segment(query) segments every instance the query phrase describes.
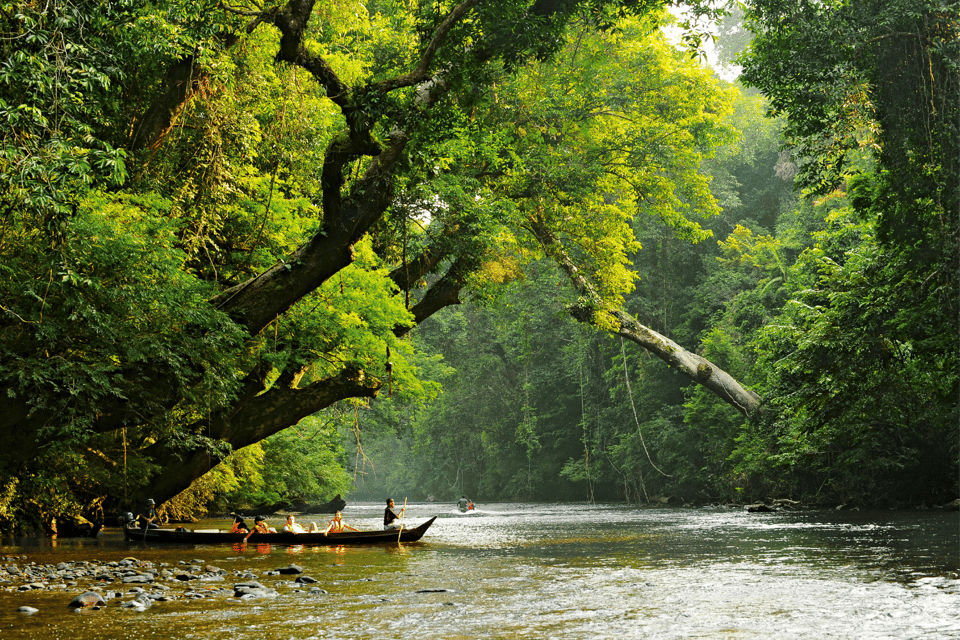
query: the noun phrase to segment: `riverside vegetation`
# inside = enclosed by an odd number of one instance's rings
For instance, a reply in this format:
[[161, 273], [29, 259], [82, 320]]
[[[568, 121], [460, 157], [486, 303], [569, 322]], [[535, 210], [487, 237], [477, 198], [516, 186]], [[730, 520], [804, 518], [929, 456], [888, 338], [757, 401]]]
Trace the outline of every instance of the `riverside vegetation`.
[[[0, 530], [50, 529], [59, 518], [108, 519], [153, 497], [168, 517], [341, 495], [495, 499], [750, 501], [776, 497], [822, 503], [941, 504], [957, 499], [960, 186], [960, 13], [956, 0], [691, 2], [678, 24], [663, 0], [508, 0], [237, 3], [14, 1], [0, 6], [0, 118], [3, 122], [0, 193]], [[721, 80], [694, 55], [714, 19], [722, 62], [743, 68], [736, 82]], [[669, 24], [682, 35], [676, 47], [661, 29]]]

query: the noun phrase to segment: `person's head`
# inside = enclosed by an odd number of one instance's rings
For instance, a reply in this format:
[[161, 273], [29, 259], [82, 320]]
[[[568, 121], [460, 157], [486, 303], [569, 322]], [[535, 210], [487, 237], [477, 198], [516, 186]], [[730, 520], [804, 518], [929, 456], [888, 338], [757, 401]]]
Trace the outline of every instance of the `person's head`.
[[125, 518], [127, 523], [131, 523], [136, 521], [136, 519], [133, 514], [134, 513], [128, 512], [125, 514]]
[[147, 505], [150, 506], [155, 506], [155, 501], [152, 499], [148, 499], [147, 501]]
[[340, 511], [336, 511], [334, 516], [334, 520], [339, 521], [342, 519], [342, 515]]
[[295, 520], [294, 516], [292, 514], [287, 516], [287, 523], [289, 524], [293, 524]]
[[265, 516], [261, 515], [256, 515], [254, 521], [256, 522], [254, 523], [259, 523], [265, 521]]
[[393, 507], [394, 505], [394, 501], [392, 498], [388, 498], [386, 501], [387, 506], [389, 507]]

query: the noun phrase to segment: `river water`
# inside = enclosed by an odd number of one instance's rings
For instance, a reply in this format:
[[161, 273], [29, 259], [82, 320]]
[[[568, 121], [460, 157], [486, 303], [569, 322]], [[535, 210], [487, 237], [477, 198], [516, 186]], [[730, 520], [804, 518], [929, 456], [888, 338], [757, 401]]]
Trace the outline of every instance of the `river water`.
[[[411, 504], [404, 518], [413, 525], [435, 514], [440, 516], [420, 543], [365, 547], [166, 547], [124, 542], [116, 530], [105, 530], [97, 540], [7, 540], [0, 544], [0, 564], [44, 565], [89, 560], [105, 563], [131, 557], [158, 567], [213, 565], [224, 572], [222, 582], [182, 582], [173, 577], [140, 587], [166, 596], [145, 611], [122, 608], [121, 603], [135, 596], [135, 587], [114, 582], [98, 587], [112, 597], [102, 609], [73, 611], [66, 605], [91, 584], [57, 585], [25, 592], [0, 590], [0, 630], [5, 638], [170, 638], [225, 639], [398, 638], [404, 636], [450, 640], [473, 638], [844, 638], [960, 638], [960, 513], [927, 511], [801, 511], [755, 514], [731, 508], [639, 508], [621, 505], [511, 504], [479, 505], [476, 513], [460, 514], [451, 505]], [[345, 521], [361, 528], [378, 528], [383, 505], [357, 504], [344, 510]], [[232, 586], [252, 577], [278, 593], [272, 597], [237, 599]], [[294, 563], [318, 582], [306, 586], [289, 575], [271, 575], [274, 570]], [[228, 526], [226, 521], [209, 521], [197, 527]], [[34, 614], [19, 613], [22, 604], [38, 609]], [[301, 522], [325, 517], [302, 516]]]

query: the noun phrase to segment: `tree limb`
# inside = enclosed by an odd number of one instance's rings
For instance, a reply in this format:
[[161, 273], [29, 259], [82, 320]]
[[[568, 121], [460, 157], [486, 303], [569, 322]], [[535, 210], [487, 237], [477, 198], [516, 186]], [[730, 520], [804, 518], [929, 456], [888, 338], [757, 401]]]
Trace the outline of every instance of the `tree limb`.
[[430, 42], [424, 51], [416, 68], [409, 73], [372, 84], [370, 89], [382, 92], [388, 92], [398, 88], [417, 85], [431, 78], [430, 68], [437, 52], [445, 39], [454, 26], [466, 15], [470, 8], [479, 4], [482, 0], [467, 0], [455, 8], [436, 29]]
[[[746, 416], [750, 415], [760, 404], [760, 396], [740, 384], [737, 380], [702, 356], [688, 351], [670, 339], [643, 325], [630, 315], [620, 310], [614, 310], [609, 313], [616, 322], [615, 328], [608, 330], [635, 343], [651, 352], [695, 382], [703, 386]], [[531, 220], [530, 230], [547, 252], [561, 267], [582, 297], [582, 302], [569, 309], [570, 314], [581, 323], [597, 325], [597, 311], [604, 307], [603, 301], [592, 285], [568, 256], [559, 240], [547, 226], [541, 216]]]

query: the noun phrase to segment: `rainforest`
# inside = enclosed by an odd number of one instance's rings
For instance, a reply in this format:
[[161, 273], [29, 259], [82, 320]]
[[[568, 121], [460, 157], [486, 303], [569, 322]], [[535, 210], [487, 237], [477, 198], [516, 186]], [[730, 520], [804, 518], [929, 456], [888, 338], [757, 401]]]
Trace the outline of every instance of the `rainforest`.
[[153, 498], [170, 519], [330, 498], [507, 501], [615, 501], [676, 504], [747, 503], [778, 499], [823, 505], [940, 506], [960, 498], [960, 297], [960, 4], [955, 0], [524, 0], [146, 1], [20, 0], [0, 6], [0, 532], [52, 531], [66, 521], [104, 522]]

